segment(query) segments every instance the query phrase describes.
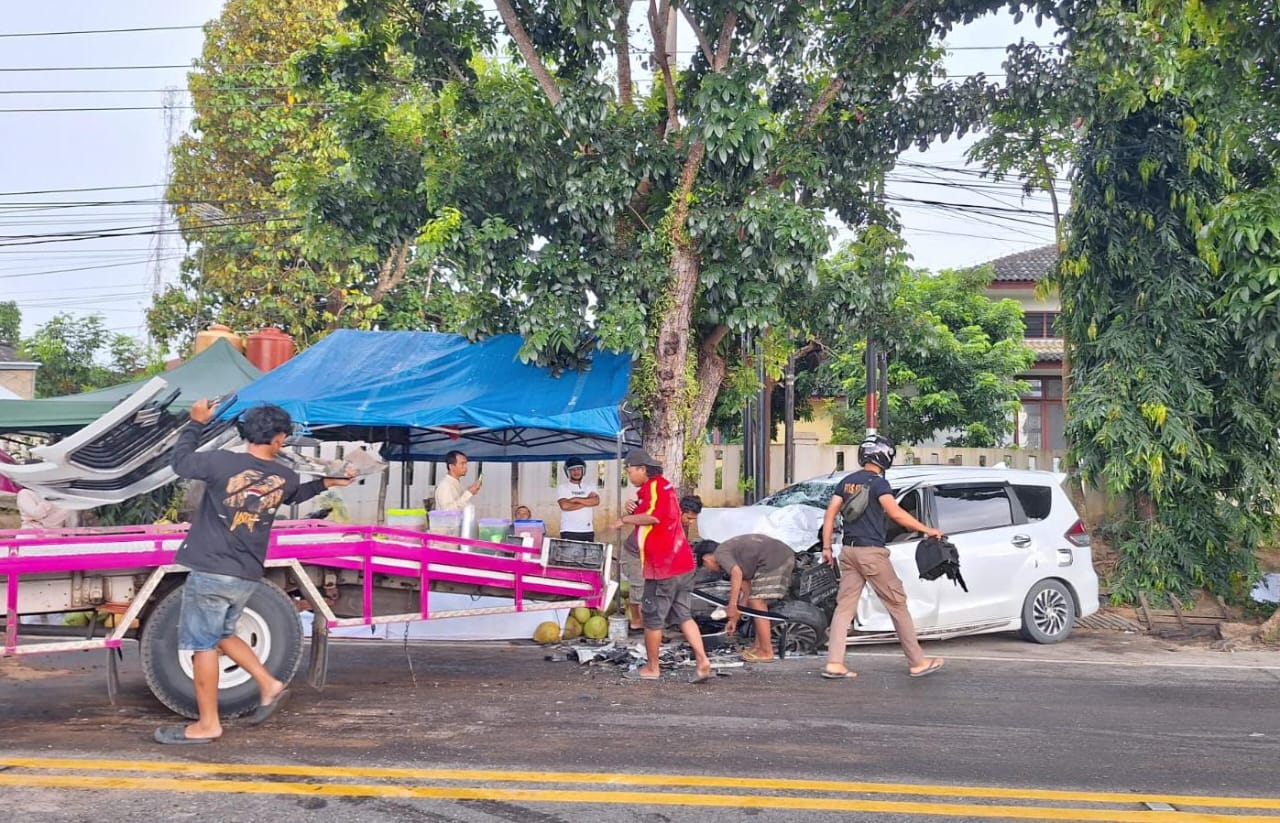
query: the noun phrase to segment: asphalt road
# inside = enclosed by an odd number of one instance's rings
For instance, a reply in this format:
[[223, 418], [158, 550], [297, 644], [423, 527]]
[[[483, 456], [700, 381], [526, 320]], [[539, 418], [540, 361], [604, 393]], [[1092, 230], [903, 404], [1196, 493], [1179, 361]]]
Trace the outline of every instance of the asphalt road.
[[736, 669], [708, 684], [690, 685], [679, 671], [656, 683], [624, 682], [616, 668], [545, 660], [547, 651], [530, 645], [345, 643], [332, 650], [329, 685], [322, 694], [298, 684], [289, 706], [262, 728], [230, 721], [223, 739], [207, 747], [160, 747], [149, 740], [155, 726], [175, 720], [147, 691], [132, 650], [127, 650], [119, 706], [108, 703], [101, 654], [74, 653], [0, 662], [0, 805], [13, 821], [181, 820], [564, 823], [591, 821], [858, 821], [955, 820], [1280, 821], [1280, 789], [1275, 770], [1280, 747], [1280, 653], [1261, 651], [1230, 653], [1110, 632], [1079, 632], [1063, 645], [1044, 648], [1001, 636], [928, 644], [927, 651], [948, 657], [948, 666], [933, 677], [911, 680], [895, 647], [854, 648], [848, 660], [861, 677], [836, 683], [816, 677], [821, 660], [802, 658]]

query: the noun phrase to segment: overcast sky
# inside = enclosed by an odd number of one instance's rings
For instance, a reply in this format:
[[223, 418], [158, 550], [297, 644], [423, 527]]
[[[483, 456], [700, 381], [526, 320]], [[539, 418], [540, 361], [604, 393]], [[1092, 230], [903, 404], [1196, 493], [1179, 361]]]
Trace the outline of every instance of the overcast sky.
[[[111, 29], [197, 26], [218, 15], [223, 0], [51, 0], [34, 5], [9, 1], [0, 17], [0, 300], [16, 300], [22, 310], [24, 336], [58, 313], [101, 313], [109, 329], [145, 338], [144, 312], [156, 283], [173, 281], [184, 248], [177, 234], [153, 236], [153, 226], [169, 217], [162, 205], [168, 143], [185, 128], [189, 117], [185, 67], [201, 53], [202, 33], [198, 28], [28, 37], [32, 33]], [[891, 178], [890, 197], [995, 207], [995, 213], [965, 213], [939, 206], [896, 202], [915, 264], [933, 270], [976, 263], [1052, 242], [1047, 197], [1023, 198], [1014, 187], [994, 188], [964, 169], [963, 152], [970, 141], [951, 141], [925, 153], [909, 152]], [[1015, 27], [1007, 17], [984, 21], [957, 32], [946, 44], [955, 47], [948, 70], [958, 75], [981, 71], [998, 74], [1003, 45], [1020, 35], [1046, 43], [1050, 37], [1026, 23]], [[165, 118], [166, 89], [177, 89], [174, 123]], [[124, 236], [70, 240], [65, 234], [92, 235], [106, 232]]]

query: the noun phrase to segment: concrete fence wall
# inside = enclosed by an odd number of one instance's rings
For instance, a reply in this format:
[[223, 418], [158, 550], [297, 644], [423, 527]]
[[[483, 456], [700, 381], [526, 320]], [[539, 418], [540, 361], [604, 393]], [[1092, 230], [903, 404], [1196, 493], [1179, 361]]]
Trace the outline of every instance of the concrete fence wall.
[[[559, 530], [559, 512], [555, 492], [561, 477], [559, 464], [543, 463], [518, 464], [518, 489], [512, 494], [512, 464], [489, 463], [482, 466], [484, 485], [475, 499], [477, 517], [510, 517], [515, 504], [529, 505], [535, 518], [545, 520], [553, 534]], [[1011, 468], [1058, 470], [1063, 453], [1009, 449], [965, 449], [904, 447], [899, 450], [898, 464], [943, 464], [977, 466], [1004, 465]], [[741, 482], [742, 446], [730, 445], [703, 447], [701, 481], [696, 491], [707, 506], [739, 506], [744, 498]], [[434, 494], [435, 479], [444, 476], [444, 464], [391, 464], [387, 473], [386, 508], [423, 508], [426, 500]], [[588, 478], [594, 478], [603, 504], [596, 511], [596, 531], [603, 531], [616, 519], [619, 503], [635, 496], [615, 460], [588, 462]], [[853, 470], [858, 446], [800, 444], [796, 446], [795, 481], [839, 470]], [[380, 477], [373, 475], [337, 492], [341, 496], [353, 521], [376, 522], [381, 518], [378, 505]], [[783, 446], [771, 446], [768, 492], [783, 488]], [[327, 444], [317, 447], [322, 457], [337, 457], [344, 450], [362, 446]], [[466, 482], [473, 481], [481, 465], [473, 462]], [[303, 503], [298, 512], [303, 515], [312, 506]], [[316, 448], [300, 450], [314, 455]]]

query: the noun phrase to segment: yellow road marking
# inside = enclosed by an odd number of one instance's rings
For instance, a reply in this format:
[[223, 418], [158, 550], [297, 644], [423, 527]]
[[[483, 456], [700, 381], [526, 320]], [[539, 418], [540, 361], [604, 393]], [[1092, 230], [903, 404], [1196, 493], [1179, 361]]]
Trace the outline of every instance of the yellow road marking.
[[517, 802], [778, 809], [841, 812], [860, 812], [1051, 821], [1108, 821], [1112, 823], [1276, 823], [1276, 816], [1239, 816], [1220, 814], [1036, 807], [985, 806], [944, 803], [884, 801], [781, 796], [518, 789], [497, 789], [482, 787], [434, 787], [352, 784], [309, 784], [299, 783], [50, 775], [0, 775], [0, 786], [76, 789], [96, 789], [222, 793], [461, 800], [499, 800]]
[[1196, 807], [1223, 807], [1280, 810], [1280, 798], [1207, 796], [1145, 793], [1091, 792], [1043, 789], [940, 785], [692, 775], [518, 771], [363, 767], [332, 767], [277, 764], [187, 763], [61, 758], [16, 758], [0, 756], [0, 766], [41, 770], [81, 770], [266, 776], [498, 782], [699, 788], [704, 787], [785, 791], [812, 791], [857, 794], [890, 794], [934, 797], [1101, 803], [1131, 803], [1154, 802]]

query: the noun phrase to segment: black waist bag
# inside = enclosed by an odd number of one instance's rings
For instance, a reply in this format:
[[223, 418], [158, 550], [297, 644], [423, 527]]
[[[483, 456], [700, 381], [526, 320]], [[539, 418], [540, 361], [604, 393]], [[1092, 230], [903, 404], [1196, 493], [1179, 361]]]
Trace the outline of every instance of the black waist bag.
[[960, 571], [958, 549], [953, 543], [944, 539], [928, 537], [919, 542], [916, 551], [916, 560], [920, 578], [926, 580], [934, 580], [945, 576], [958, 585], [967, 593], [968, 590]]

